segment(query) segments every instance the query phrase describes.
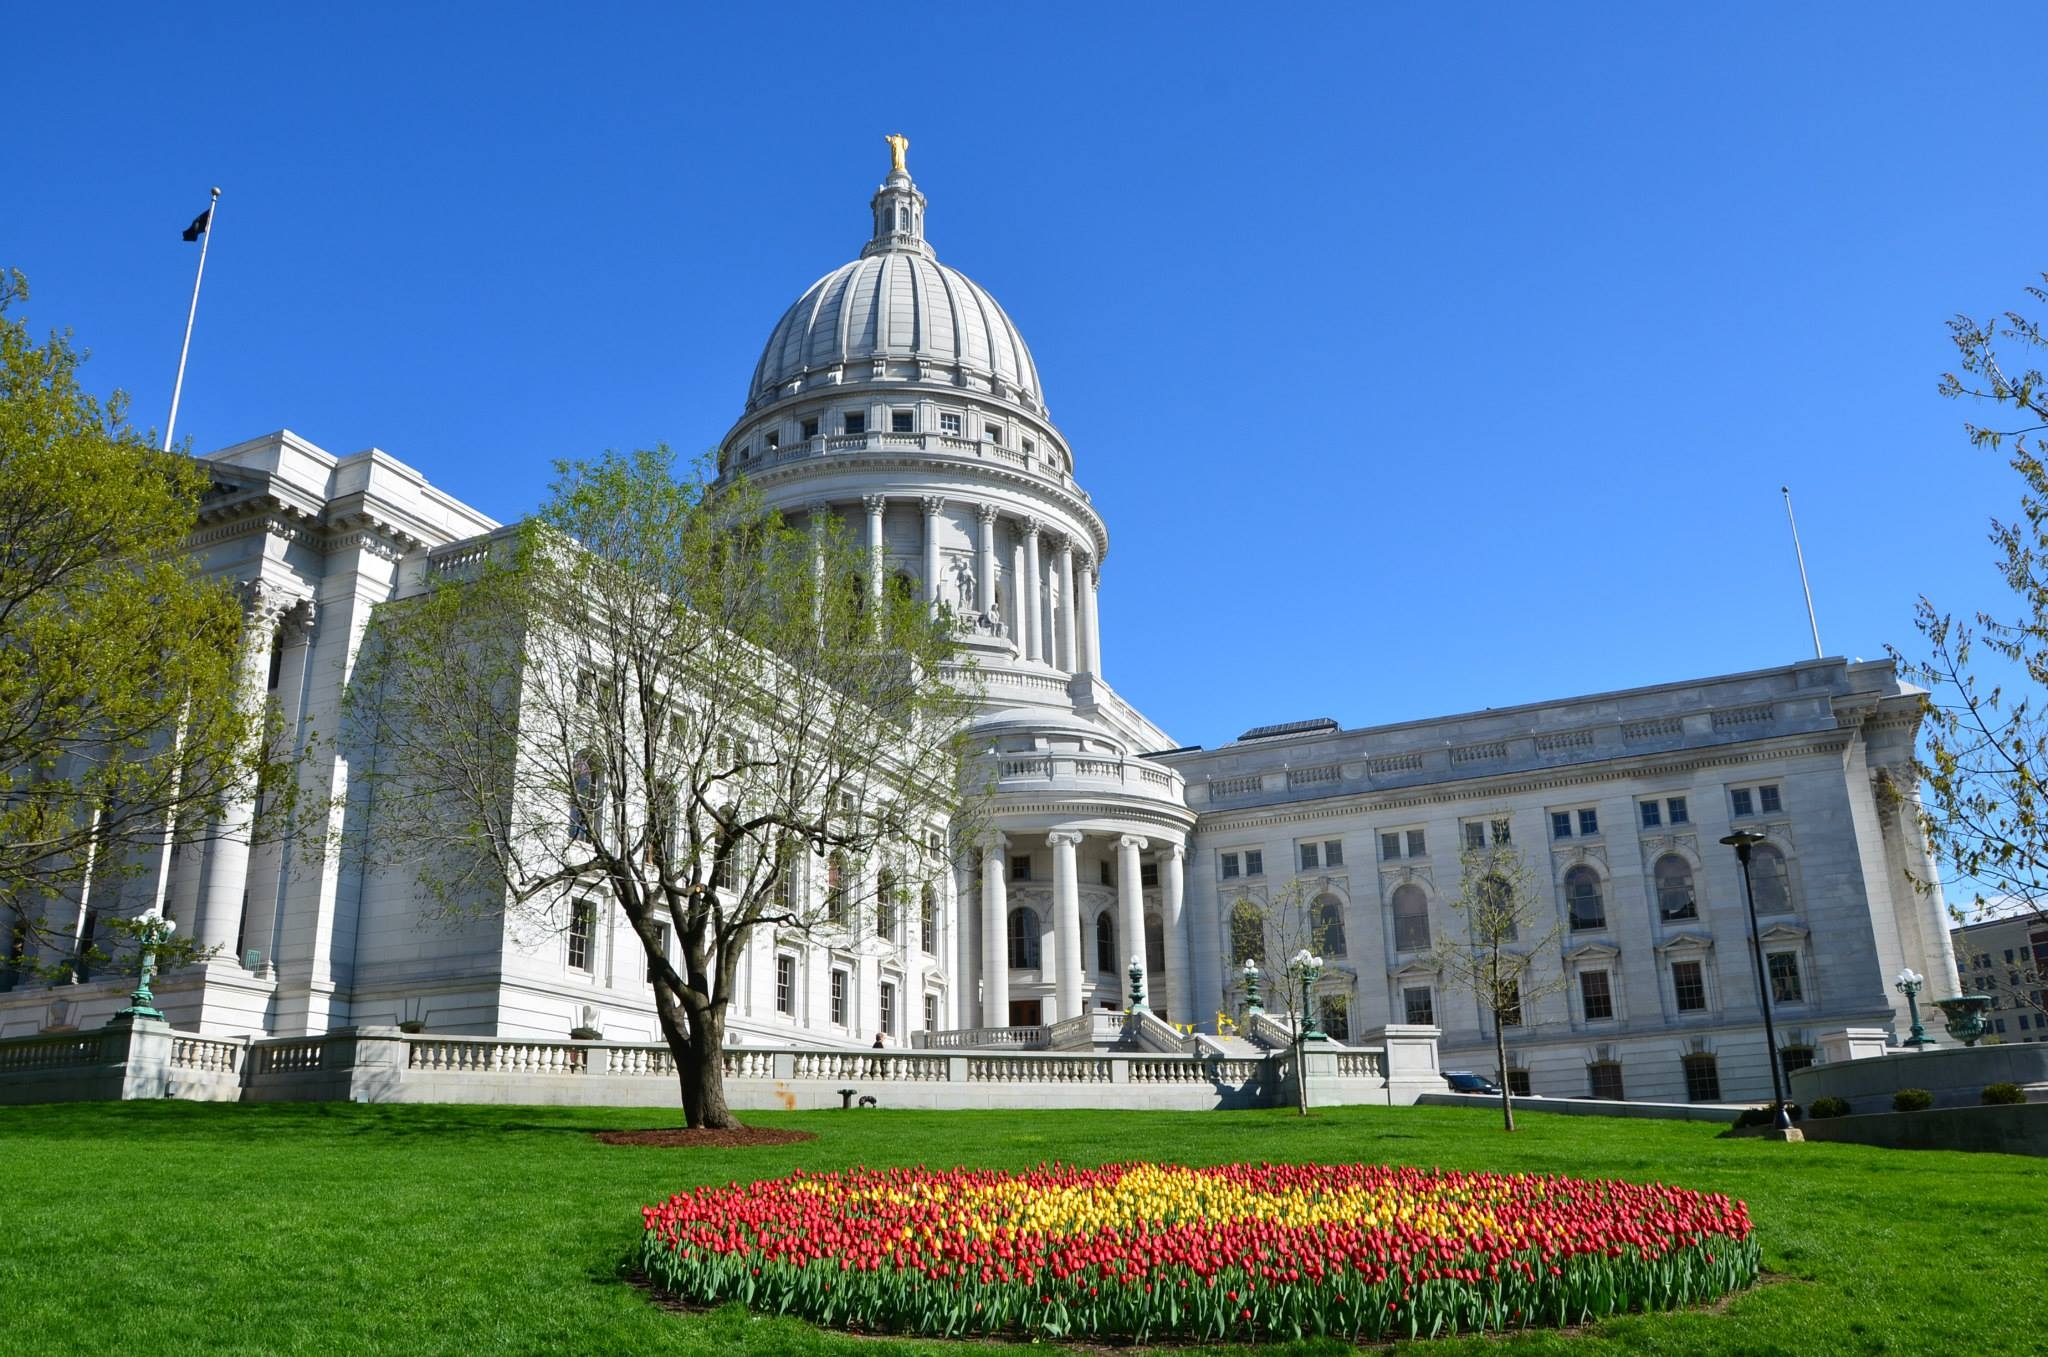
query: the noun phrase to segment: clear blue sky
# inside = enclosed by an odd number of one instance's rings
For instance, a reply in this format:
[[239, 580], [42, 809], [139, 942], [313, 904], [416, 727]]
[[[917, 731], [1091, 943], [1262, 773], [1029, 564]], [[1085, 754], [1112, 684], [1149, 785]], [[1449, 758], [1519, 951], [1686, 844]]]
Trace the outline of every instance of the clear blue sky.
[[34, 323], [70, 326], [95, 353], [91, 384], [131, 391], [140, 423], [162, 424], [197, 249], [178, 238], [214, 183], [225, 189], [178, 429], [202, 451], [285, 426], [340, 454], [376, 444], [500, 519], [533, 507], [557, 457], [663, 442], [695, 453], [727, 429], [770, 325], [806, 284], [858, 251], [891, 130], [906, 132], [939, 256], [991, 288], [1020, 324], [1112, 538], [1102, 605], [1108, 677], [1180, 740], [1214, 745], [1255, 724], [1324, 715], [1358, 726], [1789, 662], [1811, 653], [1778, 487], [1793, 485], [1828, 653], [1869, 656], [1909, 642], [1916, 594], [1962, 609], [1998, 601], [1983, 527], [2016, 499], [2008, 472], [1963, 441], [1963, 410], [1936, 397], [1948, 315], [2014, 307], [2048, 262], [2041, 7], [1774, 6], [797, 6], [373, 8], [213, 5], [19, 7], [7, 17], [12, 108], [0, 261], [31, 276]]

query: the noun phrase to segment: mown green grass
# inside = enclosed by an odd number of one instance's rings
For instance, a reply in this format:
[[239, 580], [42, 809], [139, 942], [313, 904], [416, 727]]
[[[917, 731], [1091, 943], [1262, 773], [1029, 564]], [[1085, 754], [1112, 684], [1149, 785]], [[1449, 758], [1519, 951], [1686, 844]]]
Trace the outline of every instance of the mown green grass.
[[[673, 1112], [520, 1108], [200, 1105], [170, 1103], [0, 1108], [0, 1350], [9, 1353], [859, 1353], [993, 1353], [991, 1344], [878, 1343], [727, 1309], [693, 1316], [664, 1311], [620, 1277], [620, 1263], [639, 1236], [639, 1206], [691, 1184], [857, 1165], [1026, 1166], [1042, 1161], [1356, 1160], [1658, 1180], [1746, 1199], [1775, 1280], [1708, 1313], [1621, 1317], [1585, 1331], [1409, 1345], [1443, 1353], [1841, 1354], [2041, 1351], [2039, 1310], [2048, 1226], [2048, 1163], [2033, 1159], [1722, 1139], [1710, 1125], [1528, 1115], [1509, 1137], [1485, 1109], [1342, 1109], [1303, 1120], [1286, 1111], [1192, 1114], [1111, 1112], [758, 1114], [757, 1123], [816, 1131], [817, 1141], [745, 1152], [615, 1148], [592, 1140], [592, 1129], [673, 1125]], [[1339, 1352], [1343, 1344], [1268, 1345], [1265, 1352]]]

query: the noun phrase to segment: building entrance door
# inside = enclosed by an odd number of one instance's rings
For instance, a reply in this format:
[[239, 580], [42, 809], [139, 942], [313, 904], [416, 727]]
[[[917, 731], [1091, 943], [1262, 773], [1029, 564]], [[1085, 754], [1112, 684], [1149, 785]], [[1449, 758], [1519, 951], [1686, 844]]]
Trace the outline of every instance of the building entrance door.
[[1009, 1006], [1009, 1022], [1011, 1026], [1037, 1026], [1042, 1024], [1042, 1004], [1040, 1000], [1012, 1000]]

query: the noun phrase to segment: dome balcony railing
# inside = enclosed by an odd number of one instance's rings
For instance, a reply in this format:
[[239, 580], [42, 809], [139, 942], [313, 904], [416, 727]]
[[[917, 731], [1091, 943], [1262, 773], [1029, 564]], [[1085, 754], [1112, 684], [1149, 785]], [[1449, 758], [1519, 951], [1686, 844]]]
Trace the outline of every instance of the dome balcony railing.
[[858, 434], [821, 435], [736, 460], [729, 465], [740, 471], [761, 470], [819, 456], [907, 450], [934, 452], [983, 460], [998, 460], [1031, 470], [1064, 487], [1075, 491], [1085, 502], [1089, 497], [1053, 459], [1034, 455], [991, 441], [938, 433], [871, 432]]
[[1179, 773], [1138, 759], [1115, 755], [1068, 753], [997, 754], [983, 764], [994, 773], [994, 789], [1000, 791], [1041, 790], [1049, 786], [1080, 784], [1110, 784], [1132, 788], [1148, 795], [1162, 795], [1178, 799], [1183, 798], [1183, 779]]

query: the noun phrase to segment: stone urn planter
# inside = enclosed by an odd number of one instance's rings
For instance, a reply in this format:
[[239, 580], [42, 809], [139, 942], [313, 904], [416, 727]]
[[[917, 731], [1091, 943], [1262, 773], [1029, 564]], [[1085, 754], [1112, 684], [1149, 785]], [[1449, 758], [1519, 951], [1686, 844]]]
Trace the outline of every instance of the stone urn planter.
[[1936, 1006], [1943, 1012], [1947, 1033], [1970, 1048], [1987, 1033], [1990, 1025], [1987, 1016], [1993, 1001], [1992, 996], [1985, 994], [1968, 994], [1936, 1001]]

